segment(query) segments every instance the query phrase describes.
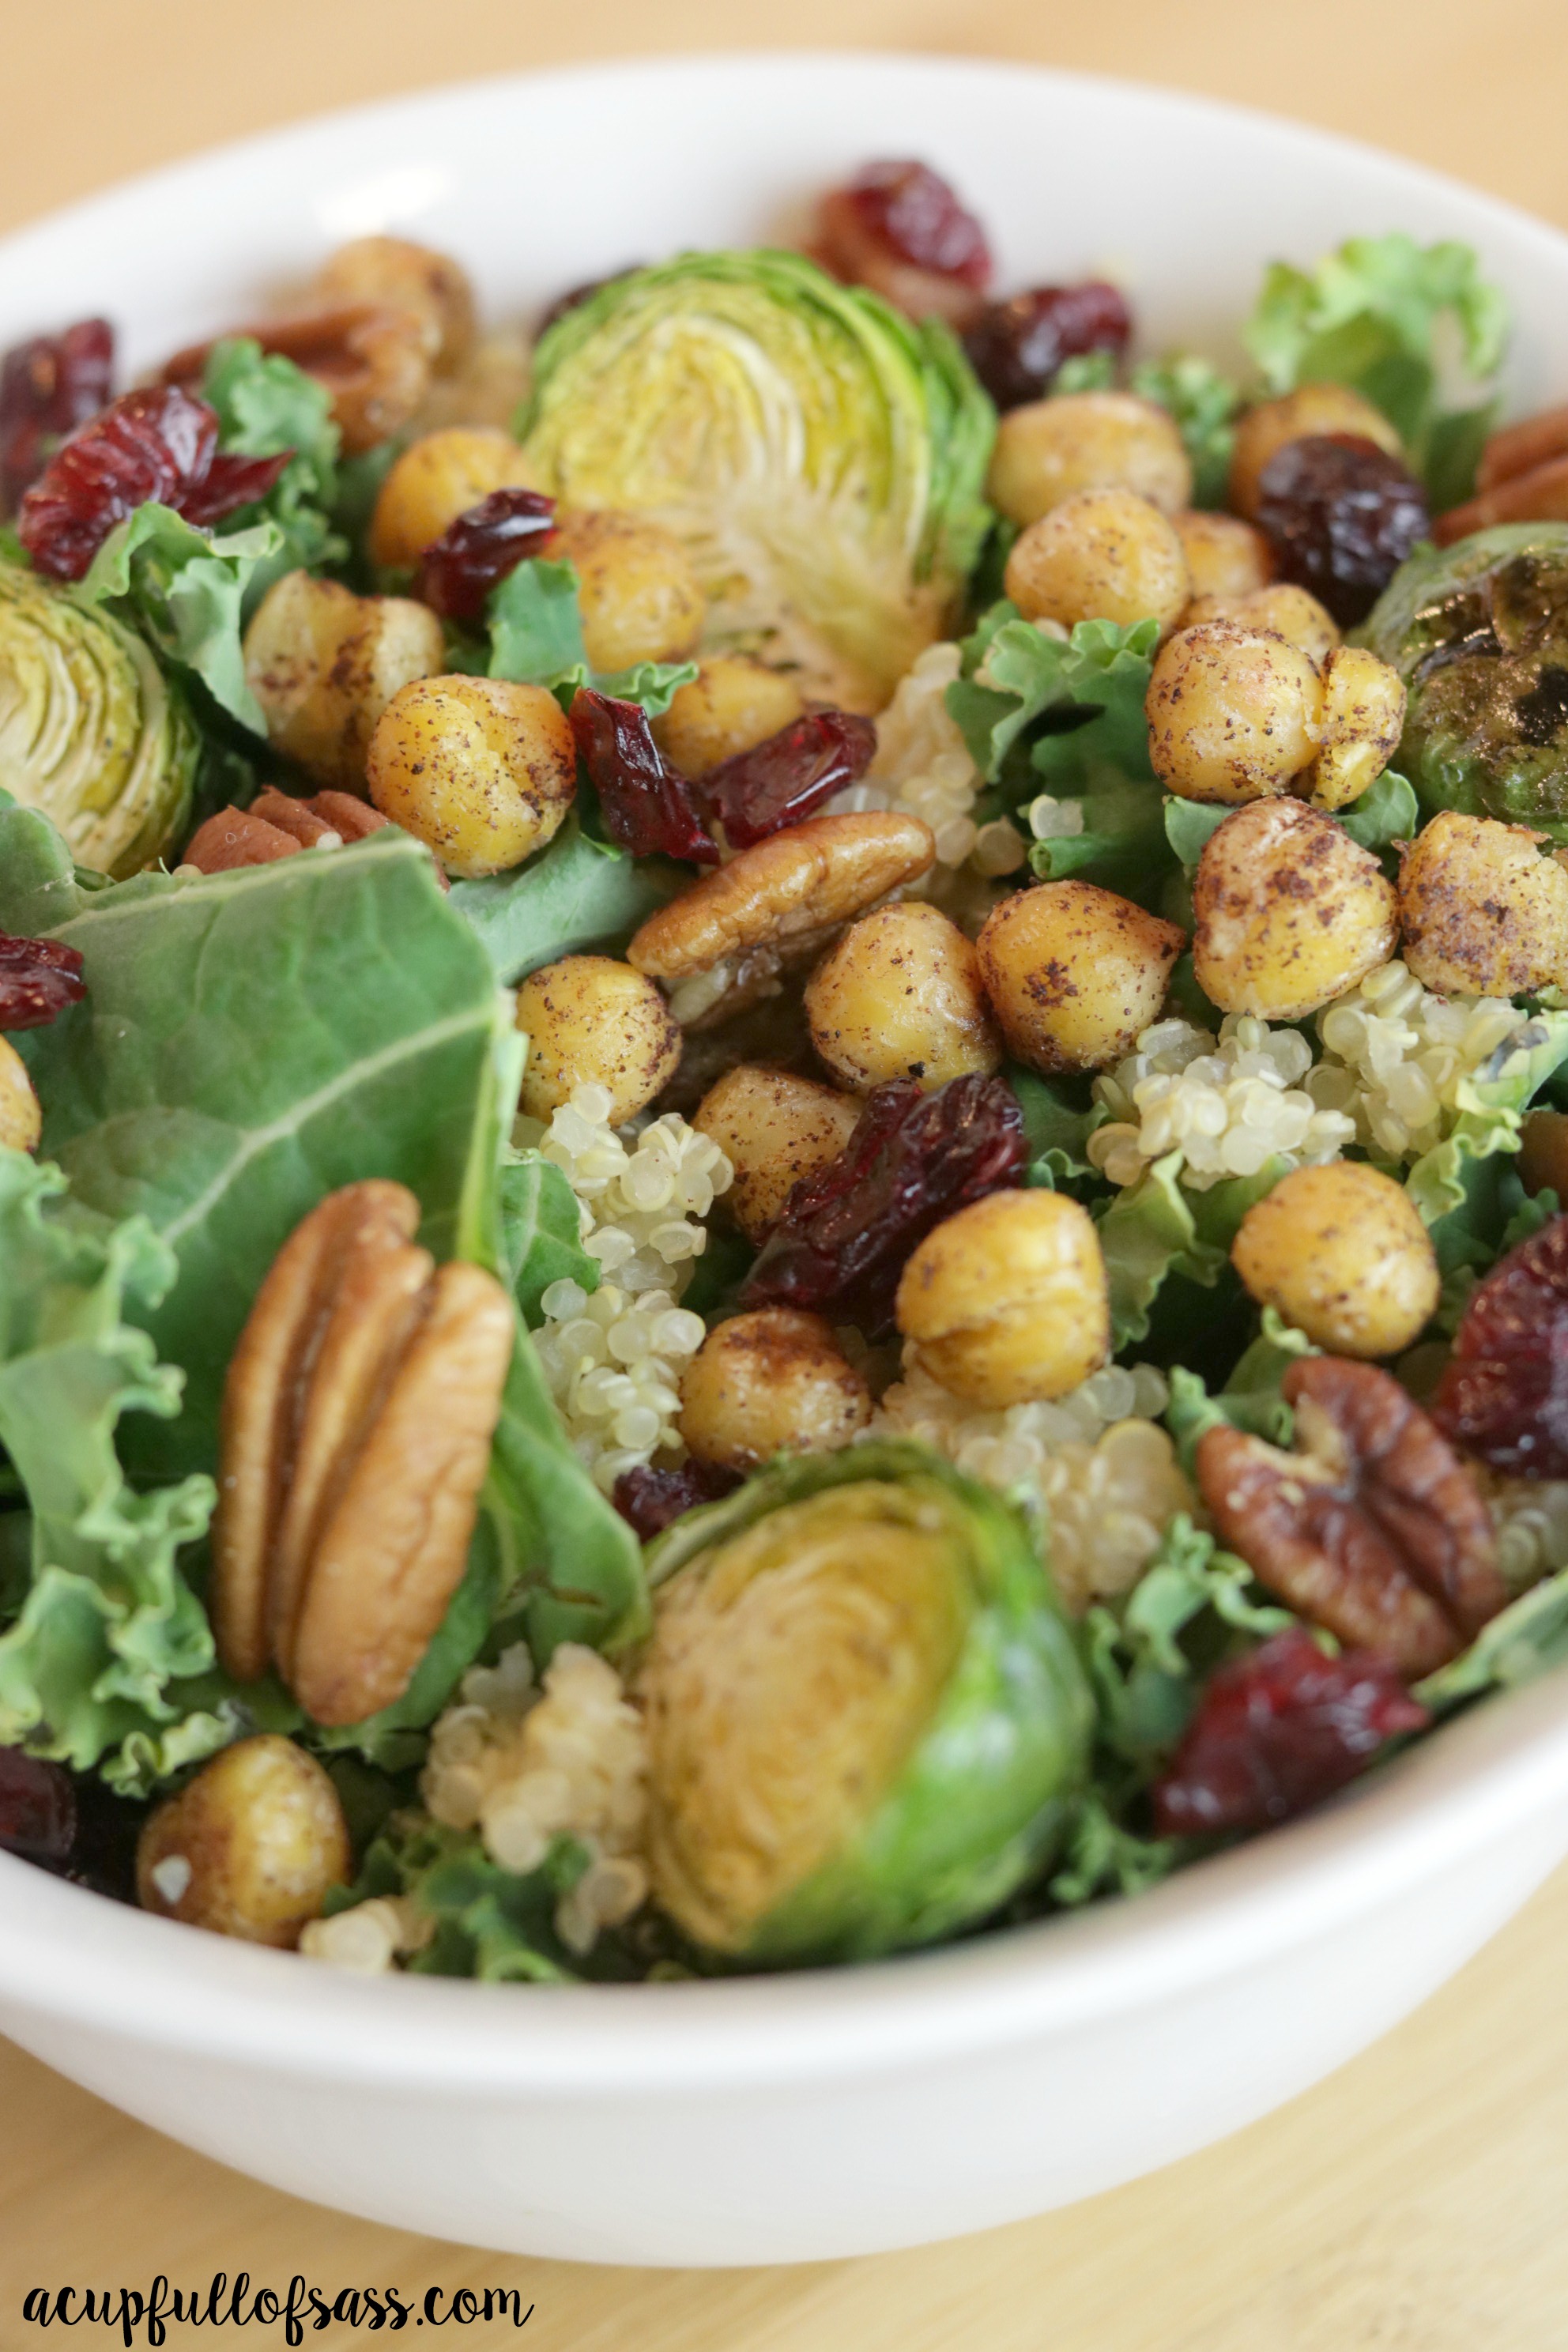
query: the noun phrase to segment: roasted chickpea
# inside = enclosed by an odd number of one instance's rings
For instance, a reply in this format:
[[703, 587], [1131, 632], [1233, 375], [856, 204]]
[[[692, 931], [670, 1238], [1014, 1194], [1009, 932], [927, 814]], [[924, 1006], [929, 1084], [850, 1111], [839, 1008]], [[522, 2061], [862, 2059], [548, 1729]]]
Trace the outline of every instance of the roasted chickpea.
[[988, 478], [988, 496], [1005, 516], [1025, 528], [1070, 495], [1086, 488], [1118, 488], [1134, 491], [1170, 514], [1190, 505], [1193, 479], [1191, 464], [1173, 418], [1158, 404], [1119, 391], [1094, 391], [1044, 399], [1009, 410], [1000, 420]]
[[676, 691], [665, 714], [652, 722], [655, 738], [665, 757], [684, 775], [698, 778], [727, 760], [754, 748], [802, 717], [805, 704], [794, 680], [745, 656], [716, 656], [701, 662], [697, 678]]
[[977, 943], [982, 980], [1010, 1050], [1017, 1058], [1044, 1072], [1094, 1069], [1108, 1066], [1130, 1051], [1138, 1034], [1158, 1017], [1184, 937], [1178, 928], [1101, 887], [1076, 879], [1038, 884], [1005, 898], [987, 918]]
[[419, 679], [396, 695], [381, 716], [371, 740], [367, 768], [370, 797], [384, 815], [426, 844], [451, 874], [475, 878], [508, 869], [552, 839], [573, 803], [576, 786], [576, 750], [569, 722], [553, 696], [541, 687], [460, 675]]
[[1235, 516], [1211, 510], [1185, 509], [1172, 517], [1187, 566], [1193, 597], [1239, 598], [1265, 585], [1274, 577], [1274, 557], [1266, 538], [1250, 524]]
[[975, 947], [946, 916], [924, 901], [905, 901], [873, 911], [854, 923], [811, 976], [805, 993], [805, 1007], [815, 1048], [834, 1076], [860, 1095], [894, 1077], [915, 1077], [931, 1088], [968, 1072], [990, 1073], [1000, 1066], [1003, 1049], [985, 999]]
[[1297, 1021], [1347, 991], [1393, 955], [1397, 936], [1396, 894], [1373, 856], [1356, 844], [1334, 819], [1292, 797], [1253, 802], [1223, 820], [1203, 848], [1194, 886], [1195, 975], [1200, 988], [1221, 1011], [1253, 1013], [1270, 1021]]
[[353, 1865], [346, 1826], [336, 1791], [323, 1767], [289, 1739], [272, 1734], [241, 1739], [209, 1761], [185, 1788], [159, 1806], [142, 1829], [136, 1857], [137, 1895], [142, 1908], [227, 1936], [283, 1948], [293, 1948], [305, 1923], [318, 1916], [328, 1889], [349, 1879]]
[[1088, 1213], [1067, 1194], [1031, 1189], [994, 1192], [943, 1221], [921, 1242], [906, 1265], [897, 1293], [896, 1318], [921, 1367], [950, 1392], [986, 1411], [1063, 1396], [1105, 1363], [1110, 1352], [1110, 1318], [1105, 1268], [1097, 1232]]
[[707, 610], [703, 593], [684, 550], [668, 531], [643, 520], [615, 512], [576, 512], [560, 515], [547, 551], [553, 560], [568, 560], [577, 568], [584, 647], [591, 667], [602, 672], [618, 672], [643, 661], [675, 662], [691, 653], [700, 635]]
[[1268, 632], [1281, 636], [1321, 667], [1342, 641], [1339, 627], [1326, 610], [1308, 590], [1291, 583], [1270, 583], [1242, 595], [1195, 596], [1183, 616], [1183, 629], [1213, 621], [1229, 622], [1246, 630]]
[[439, 619], [423, 604], [398, 597], [358, 597], [341, 584], [298, 571], [281, 577], [264, 597], [245, 635], [246, 678], [262, 710], [272, 746], [321, 784], [363, 795], [368, 747], [374, 726], [400, 688], [437, 671], [446, 656]]
[[0, 1148], [24, 1151], [34, 1151], [41, 1139], [41, 1108], [26, 1065], [9, 1041], [0, 1037]]
[[1352, 435], [1369, 439], [1395, 457], [1404, 456], [1400, 438], [1387, 417], [1361, 394], [1340, 383], [1321, 383], [1302, 384], [1288, 395], [1258, 404], [1245, 413], [1237, 423], [1228, 483], [1228, 502], [1236, 512], [1250, 520], [1257, 509], [1260, 477], [1276, 452], [1293, 440], [1329, 434]]
[[1330, 655], [1322, 671], [1323, 691], [1318, 756], [1299, 783], [1315, 805], [1334, 811], [1357, 800], [1381, 774], [1396, 750], [1403, 731], [1407, 691], [1396, 669], [1363, 647], [1342, 646]]
[[577, 954], [546, 965], [523, 981], [518, 991], [516, 1023], [530, 1039], [520, 1107], [526, 1116], [547, 1121], [580, 1083], [594, 1082], [610, 1092], [609, 1124], [619, 1128], [651, 1103], [673, 1076], [681, 1055], [681, 1035], [657, 985], [623, 961], [601, 955]]
[[492, 427], [452, 427], [421, 436], [395, 459], [381, 485], [372, 518], [368, 545], [373, 562], [384, 567], [409, 567], [462, 514], [499, 488], [530, 485], [530, 472], [521, 449], [509, 434]]
[[1527, 1192], [1533, 1195], [1547, 1188], [1556, 1192], [1560, 1203], [1568, 1203], [1568, 1114], [1545, 1108], [1531, 1109], [1524, 1118], [1518, 1166], [1520, 1177]]
[[1323, 694], [1318, 670], [1307, 656], [1278, 635], [1219, 622], [1184, 629], [1170, 640], [1156, 657], [1146, 698], [1151, 761], [1166, 789], [1184, 798], [1207, 803], [1237, 803], [1283, 792], [1314, 757]]
[[1538, 848], [1548, 837], [1525, 826], [1442, 811], [1402, 850], [1398, 893], [1405, 963], [1423, 985], [1439, 993], [1505, 997], [1531, 993], [1568, 980], [1568, 870]]
[[1418, 1212], [1402, 1184], [1370, 1165], [1342, 1160], [1290, 1171], [1246, 1213], [1232, 1247], [1232, 1260], [1249, 1294], [1261, 1305], [1271, 1305], [1314, 1344], [1336, 1354], [1362, 1358], [1386, 1357], [1412, 1347], [1438, 1306], [1440, 1277], [1436, 1253]]
[[684, 1372], [679, 1429], [690, 1452], [700, 1461], [744, 1473], [779, 1452], [835, 1451], [870, 1419], [871, 1401], [865, 1382], [848, 1362], [823, 1318], [790, 1308], [771, 1307], [738, 1316], [711, 1331]]
[[725, 1073], [705, 1095], [691, 1124], [719, 1145], [731, 1164], [734, 1178], [723, 1200], [747, 1239], [759, 1244], [769, 1234], [795, 1184], [841, 1156], [862, 1110], [859, 1101], [796, 1074], [753, 1064], [741, 1064]]
[[425, 328], [431, 362], [439, 374], [450, 373], [468, 362], [476, 341], [475, 302], [468, 277], [458, 262], [437, 250], [408, 240], [372, 235], [346, 244], [331, 256], [317, 277], [313, 291], [327, 302], [373, 302], [416, 313]]
[[1086, 618], [1105, 618], [1125, 626], [1152, 615], [1165, 633], [1172, 627], [1190, 599], [1190, 583], [1181, 541], [1172, 523], [1150, 499], [1125, 489], [1111, 488], [1080, 490], [1060, 502], [1024, 530], [1008, 556], [1005, 576], [1005, 593], [1027, 620], [1050, 620], [1068, 628]]

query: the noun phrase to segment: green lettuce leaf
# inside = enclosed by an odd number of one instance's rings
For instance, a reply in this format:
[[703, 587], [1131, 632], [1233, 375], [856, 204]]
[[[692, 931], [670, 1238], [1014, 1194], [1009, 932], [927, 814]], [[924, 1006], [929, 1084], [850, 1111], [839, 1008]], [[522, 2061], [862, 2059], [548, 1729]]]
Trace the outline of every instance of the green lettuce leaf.
[[253, 338], [226, 338], [212, 346], [204, 373], [201, 394], [218, 414], [222, 450], [250, 456], [271, 456], [291, 449], [292, 458], [265, 499], [238, 511], [238, 523], [269, 521], [277, 527], [279, 543], [246, 583], [243, 604], [247, 619], [274, 581], [290, 569], [337, 566], [348, 557], [350, 542], [333, 526], [332, 511], [339, 494], [338, 462], [341, 440], [326, 387], [279, 353], [266, 353]]
[[1561, 1570], [1531, 1589], [1493, 1619], [1463, 1654], [1415, 1686], [1414, 1695], [1436, 1716], [1447, 1714], [1458, 1705], [1491, 1690], [1516, 1686], [1568, 1663], [1568, 1570]]
[[1069, 1080], [1050, 1081], [1020, 1065], [1009, 1064], [1003, 1073], [1022, 1110], [1029, 1158], [1024, 1182], [1032, 1187], [1058, 1189], [1066, 1181], [1096, 1175], [1086, 1155], [1087, 1139], [1108, 1117], [1102, 1107], [1093, 1103], [1086, 1085]]
[[690, 879], [689, 871], [660, 858], [634, 858], [585, 832], [580, 814], [573, 814], [543, 852], [510, 871], [479, 880], [454, 882], [449, 901], [479, 940], [498, 982], [510, 986], [563, 955], [618, 945]]
[[587, 662], [581, 625], [578, 575], [572, 562], [533, 558], [518, 564], [493, 591], [488, 604], [491, 647], [489, 673], [491, 677], [542, 686], [556, 693], [566, 708], [578, 688], [588, 687], [616, 698], [638, 702], [652, 716], [663, 715], [678, 688], [698, 677], [697, 664], [643, 662], [617, 673], [595, 673]]
[[1354, 802], [1334, 814], [1345, 832], [1362, 847], [1384, 856], [1384, 863], [1394, 871], [1393, 844], [1413, 840], [1421, 822], [1415, 793], [1407, 780], [1393, 769], [1384, 769], [1372, 785]]
[[1050, 1879], [1047, 1891], [1052, 1903], [1061, 1908], [1079, 1907], [1100, 1897], [1134, 1895], [1162, 1882], [1184, 1859], [1182, 1841], [1147, 1838], [1125, 1827], [1101, 1792], [1092, 1789], [1080, 1802], [1065, 1843], [1063, 1864]]
[[1181, 1185], [1182, 1153], [1173, 1151], [1150, 1165], [1137, 1181], [1116, 1194], [1100, 1217], [1098, 1229], [1109, 1281], [1114, 1350], [1149, 1338], [1151, 1311], [1167, 1278], [1176, 1273], [1206, 1288], [1213, 1288], [1226, 1270], [1230, 1245], [1247, 1210], [1286, 1173], [1286, 1162], [1276, 1156], [1254, 1175], [1227, 1179], [1203, 1192]]
[[1453, 240], [1421, 247], [1406, 234], [1350, 239], [1309, 273], [1284, 263], [1272, 264], [1243, 339], [1274, 394], [1310, 381], [1332, 381], [1355, 387], [1388, 416], [1440, 505], [1468, 495], [1473, 463], [1490, 420], [1489, 406], [1445, 416], [1439, 414], [1438, 328], [1451, 320], [1469, 378], [1482, 383], [1496, 373], [1510, 329], [1507, 304], [1500, 289], [1484, 280], [1474, 249]]
[[1235, 436], [1234, 421], [1242, 400], [1238, 386], [1209, 362], [1195, 354], [1174, 354], [1162, 361], [1144, 362], [1134, 368], [1129, 380], [1133, 392], [1168, 409], [1176, 422], [1194, 467], [1194, 506], [1200, 508], [1223, 508]]
[[[1568, 1013], [1541, 1009], [1506, 1040], [1489, 1058], [1457, 1086], [1450, 1131], [1415, 1162], [1405, 1180], [1406, 1190], [1427, 1226], [1445, 1277], [1489, 1265], [1500, 1252], [1507, 1224], [1518, 1205], [1519, 1189], [1513, 1171], [1513, 1158], [1521, 1145], [1524, 1112], [1537, 1093], [1568, 1059]], [[1449, 1304], [1458, 1305], [1464, 1285]]]
[[[963, 676], [947, 689], [946, 703], [986, 782], [1002, 782], [1016, 743], [1048, 712], [1050, 723], [1033, 742], [1030, 765], [1047, 790], [1058, 793], [1080, 790], [1096, 775], [1111, 769], [1125, 776], [1152, 779], [1143, 708], [1159, 631], [1153, 619], [1125, 628], [1103, 619], [1079, 623], [1066, 643], [1042, 633], [1004, 601], [986, 614], [963, 647]], [[1028, 788], [1027, 772], [1011, 778], [1018, 790]]]
[[151, 501], [136, 509], [105, 539], [77, 593], [85, 601], [103, 604], [121, 619], [139, 628], [168, 661], [199, 677], [218, 707], [253, 734], [266, 738], [265, 719], [246, 679], [241, 640], [242, 616], [248, 593], [260, 572], [276, 578], [284, 541], [278, 526], [269, 520], [218, 536], [198, 530], [168, 508]]
[[552, 1925], [555, 1905], [587, 1864], [587, 1854], [574, 1841], [557, 1839], [540, 1869], [522, 1876], [490, 1863], [477, 1834], [443, 1829], [422, 1815], [395, 1815], [384, 1832], [372, 1842], [354, 1885], [331, 1893], [323, 1908], [327, 1917], [374, 1897], [406, 1896], [437, 1923], [435, 1937], [406, 1963], [413, 1973], [470, 1977], [491, 1982], [566, 1983], [580, 1980], [581, 1969], [562, 1946]]
[[1302, 1333], [1285, 1324], [1273, 1307], [1266, 1307], [1259, 1334], [1242, 1353], [1221, 1390], [1212, 1395], [1199, 1372], [1180, 1365], [1170, 1373], [1171, 1399], [1165, 1417], [1185, 1473], [1194, 1477], [1197, 1444], [1208, 1429], [1224, 1423], [1283, 1448], [1291, 1444], [1295, 1419], [1279, 1389], [1282, 1377], [1292, 1360], [1317, 1352]]
[[583, 1247], [580, 1206], [564, 1172], [535, 1150], [504, 1156], [500, 1171], [502, 1269], [528, 1328], [537, 1328], [543, 1319], [540, 1303], [543, 1291], [559, 1279], [572, 1279], [590, 1294], [599, 1286], [600, 1264]]

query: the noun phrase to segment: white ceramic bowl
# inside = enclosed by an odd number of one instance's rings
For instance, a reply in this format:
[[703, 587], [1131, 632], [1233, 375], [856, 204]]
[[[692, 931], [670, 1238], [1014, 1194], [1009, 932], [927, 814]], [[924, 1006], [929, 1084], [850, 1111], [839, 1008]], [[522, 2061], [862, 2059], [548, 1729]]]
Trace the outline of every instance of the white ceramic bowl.
[[[122, 1909], [0, 1856], [0, 2027], [64, 2073], [173, 2136], [287, 2189], [395, 2225], [508, 2250], [600, 2262], [742, 2263], [851, 2255], [980, 2228], [1083, 2197], [1180, 2157], [1258, 2116], [1324, 2074], [1408, 2011], [1484, 1941], [1568, 1849], [1568, 1683], [1557, 1677], [1479, 1710], [1317, 1816], [1193, 1871], [1138, 1901], [873, 1968], [717, 1984], [540, 1990], [405, 1979], [363, 1983]], [[0, 247], [0, 341], [100, 309], [124, 323], [132, 366], [243, 315], [269, 280], [295, 276], [342, 236], [392, 226], [450, 248], [470, 265], [491, 311], [515, 310], [642, 255], [773, 235], [810, 193], [872, 153], [915, 153], [951, 172], [996, 234], [1004, 285], [1113, 269], [1129, 283], [1146, 346], [1203, 339], [1222, 351], [1272, 256], [1308, 261], [1351, 232], [1469, 238], [1512, 298], [1520, 321], [1510, 390], [1521, 406], [1568, 389], [1568, 240], [1500, 205], [1403, 163], [1310, 132], [1178, 96], [1015, 68], [890, 58], [756, 58], [584, 70], [447, 91], [308, 124], [148, 178], [45, 223]]]

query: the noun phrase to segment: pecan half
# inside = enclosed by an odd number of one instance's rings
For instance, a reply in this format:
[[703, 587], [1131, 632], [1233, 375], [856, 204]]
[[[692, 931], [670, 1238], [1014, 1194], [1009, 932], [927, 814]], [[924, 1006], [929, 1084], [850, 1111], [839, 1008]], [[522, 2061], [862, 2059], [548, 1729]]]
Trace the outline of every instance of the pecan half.
[[[342, 791], [324, 790], [305, 800], [268, 786], [247, 811], [228, 806], [206, 820], [191, 839], [182, 861], [209, 875], [271, 862], [323, 842], [341, 845], [357, 842], [388, 826], [390, 821], [368, 803]], [[437, 861], [431, 859], [443, 891], [449, 890], [450, 883]]]
[[237, 1680], [257, 1680], [271, 1661], [316, 1722], [354, 1724], [403, 1695], [462, 1576], [513, 1340], [513, 1310], [503, 1288], [481, 1269], [458, 1262], [438, 1267], [413, 1241], [420, 1213], [414, 1195], [399, 1185], [371, 1179], [330, 1194], [293, 1232], [266, 1277], [230, 1363], [224, 1396], [221, 1472], [209, 1604], [221, 1660]]
[[1271, 1591], [1347, 1643], [1391, 1656], [1412, 1679], [1454, 1657], [1506, 1603], [1489, 1516], [1469, 1475], [1435, 1425], [1391, 1375], [1372, 1365], [1321, 1356], [1300, 1360], [1286, 1372], [1281, 1390], [1296, 1413], [1296, 1451], [1289, 1454], [1227, 1425], [1209, 1430], [1196, 1449], [1198, 1482], [1222, 1542], [1240, 1554]]
[[255, 340], [264, 351], [284, 355], [321, 383], [329, 394], [346, 455], [363, 454], [412, 420], [429, 388], [432, 357], [430, 322], [413, 310], [369, 302], [340, 303], [307, 313], [230, 329], [226, 335], [176, 352], [163, 369], [164, 381], [189, 388], [199, 383], [215, 341], [240, 337]]

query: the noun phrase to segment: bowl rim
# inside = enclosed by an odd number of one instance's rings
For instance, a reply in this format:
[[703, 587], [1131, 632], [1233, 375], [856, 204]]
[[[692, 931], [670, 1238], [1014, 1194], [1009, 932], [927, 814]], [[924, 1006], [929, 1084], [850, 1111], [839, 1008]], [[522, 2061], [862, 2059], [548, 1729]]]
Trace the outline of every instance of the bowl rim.
[[[167, 2048], [339, 2079], [461, 2086], [475, 2097], [752, 2086], [873, 2072], [996, 2049], [1022, 2038], [1063, 2032], [1243, 1973], [1279, 1950], [1324, 1938], [1568, 1799], [1568, 1684], [1560, 1674], [1489, 1698], [1309, 1816], [1186, 1869], [1146, 1894], [869, 1965], [676, 1984], [549, 1988], [548, 2000], [518, 2000], [517, 1988], [434, 1979], [360, 1979], [137, 1912], [0, 1853], [0, 2004]], [[299, 150], [351, 129], [388, 131], [437, 108], [632, 83], [805, 72], [879, 81], [1035, 82], [1175, 117], [1264, 131], [1310, 168], [1376, 163], [1395, 193], [1440, 195], [1568, 274], [1568, 236], [1508, 202], [1373, 145], [1228, 101], [1133, 80], [1005, 60], [866, 50], [763, 49], [621, 59], [465, 79], [304, 117], [123, 178], [0, 237], [0, 268], [87, 236], [110, 209], [134, 198], [176, 195], [220, 168], [279, 168]]]

